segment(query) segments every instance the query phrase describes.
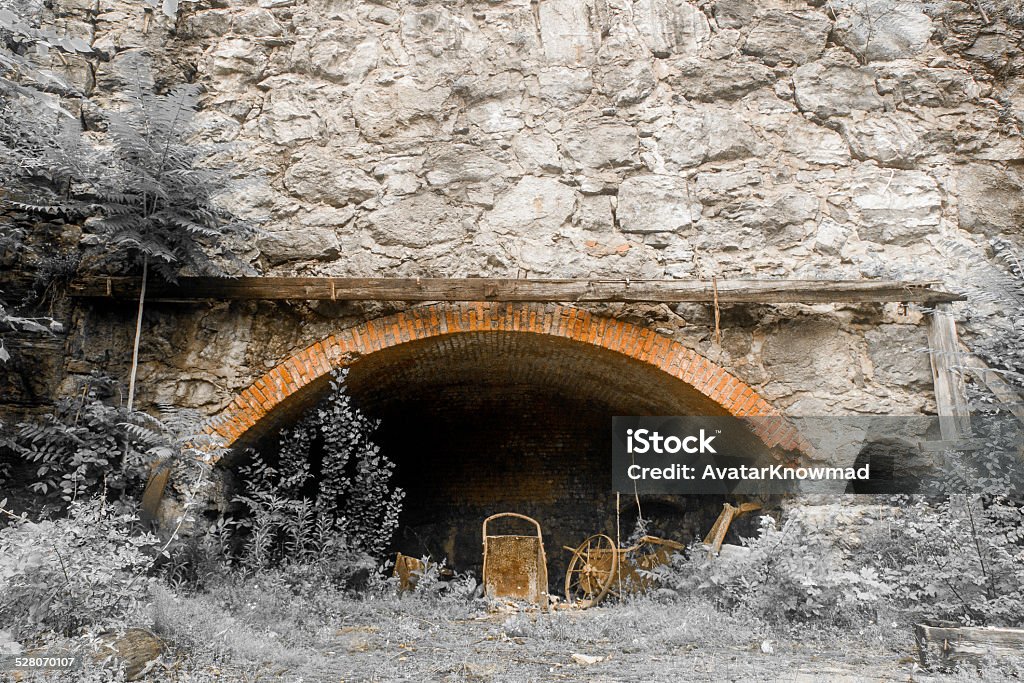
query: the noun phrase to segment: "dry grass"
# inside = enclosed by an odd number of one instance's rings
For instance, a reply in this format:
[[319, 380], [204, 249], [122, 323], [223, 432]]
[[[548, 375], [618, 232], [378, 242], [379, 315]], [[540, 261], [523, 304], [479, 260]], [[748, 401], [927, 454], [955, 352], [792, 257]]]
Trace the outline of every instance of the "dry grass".
[[[148, 680], [188, 683], [215, 681], [494, 681], [721, 681], [736, 680], [823, 681], [999, 681], [1022, 677], [1024, 662], [1004, 662], [947, 675], [926, 674], [916, 669], [910, 628], [885, 618], [854, 631], [824, 630], [795, 626], [785, 630], [748, 618], [722, 613], [706, 602], [682, 598], [657, 600], [645, 598], [585, 610], [488, 612], [486, 603], [464, 595], [395, 595], [384, 590], [357, 596], [327, 589], [299, 596], [273, 573], [245, 580], [236, 579], [203, 593], [182, 596], [162, 587], [153, 592], [153, 626], [171, 650]], [[93, 671], [69, 680], [97, 681], [110, 680]], [[601, 658], [590, 665], [574, 662], [573, 653]]]

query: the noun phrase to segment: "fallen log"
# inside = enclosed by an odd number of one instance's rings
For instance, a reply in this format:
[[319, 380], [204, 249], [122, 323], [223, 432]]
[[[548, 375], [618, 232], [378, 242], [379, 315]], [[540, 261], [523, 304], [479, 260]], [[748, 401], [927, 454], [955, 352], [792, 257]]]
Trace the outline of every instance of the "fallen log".
[[989, 658], [1011, 656], [1020, 657], [1024, 656], [1024, 629], [1014, 628], [974, 627], [946, 627], [917, 624], [915, 628], [915, 635], [921, 667], [943, 669], [952, 667], [959, 662], [975, 662]]

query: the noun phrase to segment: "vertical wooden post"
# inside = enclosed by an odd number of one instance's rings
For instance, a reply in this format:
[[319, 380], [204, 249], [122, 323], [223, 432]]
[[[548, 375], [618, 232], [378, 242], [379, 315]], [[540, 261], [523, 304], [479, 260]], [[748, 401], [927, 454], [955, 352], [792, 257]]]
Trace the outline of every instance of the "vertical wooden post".
[[942, 441], [957, 441], [971, 437], [971, 432], [969, 410], [965, 385], [962, 374], [954, 367], [960, 354], [960, 348], [955, 323], [950, 304], [940, 303], [935, 305], [929, 319], [928, 335], [930, 360]]

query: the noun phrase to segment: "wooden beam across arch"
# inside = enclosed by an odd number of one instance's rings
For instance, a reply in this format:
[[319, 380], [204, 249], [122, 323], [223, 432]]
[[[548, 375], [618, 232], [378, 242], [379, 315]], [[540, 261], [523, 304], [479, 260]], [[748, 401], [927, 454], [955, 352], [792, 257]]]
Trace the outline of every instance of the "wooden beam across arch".
[[[241, 277], [237, 278], [202, 277], [181, 277], [177, 283], [149, 282], [147, 290], [148, 301], [185, 302], [213, 299], [246, 300], [294, 300], [452, 302], [479, 301], [514, 302], [571, 302], [702, 303], [741, 304], [909, 302], [935, 304], [966, 300], [964, 296], [935, 288], [940, 283], [929, 281], [870, 280], [717, 280], [545, 279], [470, 278]], [[138, 300], [142, 278], [91, 276], [77, 279], [69, 285], [69, 295], [80, 298]]]

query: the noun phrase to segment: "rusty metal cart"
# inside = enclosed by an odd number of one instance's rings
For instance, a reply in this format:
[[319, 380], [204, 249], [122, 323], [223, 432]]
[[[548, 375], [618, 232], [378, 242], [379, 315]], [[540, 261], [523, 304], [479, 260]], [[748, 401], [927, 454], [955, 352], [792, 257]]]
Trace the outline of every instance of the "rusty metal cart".
[[[541, 528], [540, 524], [532, 518], [518, 513], [499, 513], [485, 519], [482, 526], [483, 546], [483, 584], [485, 596], [526, 600], [546, 609], [548, 602], [548, 575]], [[531, 523], [536, 529], [536, 535], [488, 535], [488, 524], [499, 518], [517, 518]]]
[[661, 564], [665, 564], [674, 553], [683, 550], [685, 546], [677, 542], [652, 536], [644, 536], [633, 546], [618, 549], [615, 543], [608, 535], [596, 534], [587, 539], [577, 548], [565, 548], [574, 554], [566, 571], [565, 592], [567, 601], [585, 608], [595, 605], [609, 594], [621, 595], [644, 590], [651, 585], [650, 571]]

